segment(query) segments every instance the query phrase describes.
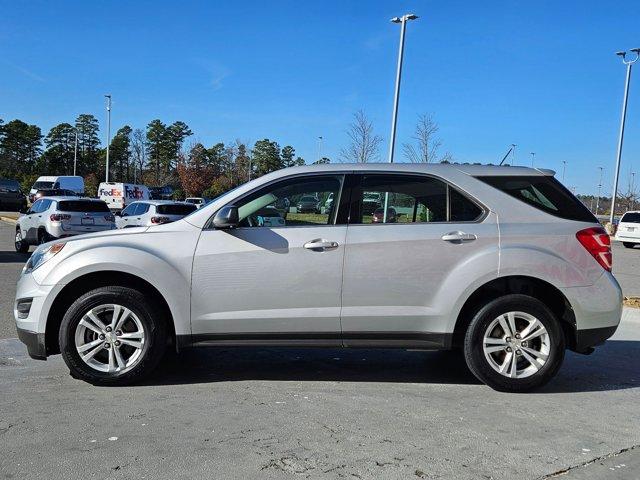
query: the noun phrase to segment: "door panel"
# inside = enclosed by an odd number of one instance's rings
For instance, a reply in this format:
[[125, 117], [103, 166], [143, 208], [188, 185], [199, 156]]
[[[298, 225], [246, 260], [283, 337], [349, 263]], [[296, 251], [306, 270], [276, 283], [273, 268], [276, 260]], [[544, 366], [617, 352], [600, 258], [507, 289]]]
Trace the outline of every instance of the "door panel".
[[[394, 175], [389, 179], [376, 180], [380, 175], [364, 175], [361, 189], [353, 189], [352, 222], [347, 231], [344, 267], [341, 321], [345, 345], [374, 345], [378, 342], [410, 346], [445, 346], [451, 323], [451, 311], [463, 292], [481, 273], [498, 271], [498, 229], [495, 214], [483, 212], [480, 206], [440, 180], [426, 177]], [[366, 186], [366, 178], [373, 178], [371, 187]], [[376, 204], [367, 209], [367, 202]]]
[[[204, 230], [199, 240], [194, 259], [192, 290], [192, 334], [253, 333], [270, 333], [279, 336], [289, 333], [333, 333], [339, 345], [340, 325], [340, 304], [342, 272], [346, 226], [316, 226], [310, 227], [276, 228], [242, 228], [234, 230]], [[337, 247], [321, 251], [304, 248], [305, 244], [318, 238], [337, 243]]]

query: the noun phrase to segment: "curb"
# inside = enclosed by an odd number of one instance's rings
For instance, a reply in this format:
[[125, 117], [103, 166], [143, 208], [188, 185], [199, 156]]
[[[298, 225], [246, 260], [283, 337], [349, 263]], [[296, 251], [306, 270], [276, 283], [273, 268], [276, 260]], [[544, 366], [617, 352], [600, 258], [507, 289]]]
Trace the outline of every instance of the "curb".
[[624, 306], [622, 314], [621, 321], [627, 321], [636, 322], [640, 323], [640, 308], [636, 308], [628, 307]]
[[5, 222], [10, 223], [15, 225], [17, 223], [17, 219], [5, 216], [0, 216], [0, 220]]

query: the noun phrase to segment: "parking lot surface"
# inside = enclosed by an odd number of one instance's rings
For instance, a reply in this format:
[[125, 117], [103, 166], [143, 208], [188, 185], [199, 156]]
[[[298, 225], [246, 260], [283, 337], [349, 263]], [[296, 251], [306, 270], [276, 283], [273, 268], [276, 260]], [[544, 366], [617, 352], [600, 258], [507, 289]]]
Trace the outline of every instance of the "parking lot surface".
[[[59, 355], [44, 362], [30, 360], [17, 340], [11, 312], [16, 279], [26, 257], [13, 254], [12, 225], [0, 222], [0, 338], [0, 478], [364, 478], [368, 479], [447, 478], [491, 479], [544, 478], [563, 473], [568, 478], [639, 478], [640, 469], [640, 314], [628, 309], [615, 337], [589, 357], [569, 353], [558, 376], [545, 388], [533, 394], [500, 394], [477, 382], [458, 354], [443, 352], [407, 352], [399, 350], [199, 349], [168, 357], [150, 380], [139, 386], [123, 388], [97, 388], [71, 378]], [[632, 265], [639, 265], [640, 251], [614, 246], [614, 262], [626, 295], [640, 295], [640, 280]]]

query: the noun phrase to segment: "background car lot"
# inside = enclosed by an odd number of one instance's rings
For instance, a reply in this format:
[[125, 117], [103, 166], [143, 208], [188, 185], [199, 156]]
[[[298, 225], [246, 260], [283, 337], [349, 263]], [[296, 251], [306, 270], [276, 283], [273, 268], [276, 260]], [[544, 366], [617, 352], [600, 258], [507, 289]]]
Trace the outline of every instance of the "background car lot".
[[[443, 352], [423, 352], [352, 350], [239, 349], [195, 350], [166, 360], [158, 373], [142, 386], [118, 389], [97, 388], [70, 378], [60, 356], [43, 363], [30, 360], [16, 340], [0, 340], [0, 436], [3, 446], [0, 472], [20, 478], [94, 478], [205, 478], [288, 478], [297, 474], [305, 478], [515, 478], [538, 478], [600, 458], [589, 466], [573, 468], [566, 478], [609, 478], [635, 477], [640, 469], [640, 448], [618, 453], [640, 444], [640, 362], [640, 321], [626, 318], [614, 338], [590, 357], [569, 354], [557, 378], [538, 393], [523, 395], [500, 394], [478, 383], [466, 368], [462, 357]], [[0, 221], [0, 338], [15, 337], [12, 309], [16, 278], [28, 256], [12, 253], [13, 225]], [[640, 295], [640, 249], [628, 250], [614, 243], [614, 269], [627, 295]]]

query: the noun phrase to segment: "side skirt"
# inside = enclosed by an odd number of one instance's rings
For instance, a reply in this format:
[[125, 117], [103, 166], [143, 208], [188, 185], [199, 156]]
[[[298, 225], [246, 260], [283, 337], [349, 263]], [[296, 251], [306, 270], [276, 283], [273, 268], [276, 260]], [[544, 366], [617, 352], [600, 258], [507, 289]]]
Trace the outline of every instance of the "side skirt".
[[434, 350], [451, 348], [452, 340], [452, 334], [446, 333], [402, 332], [344, 332], [344, 334], [337, 332], [310, 333], [306, 332], [280, 332], [276, 333], [229, 333], [185, 335], [177, 335], [178, 349], [193, 347], [208, 346], [302, 347], [333, 348], [339, 347], [356, 348], [390, 348]]

